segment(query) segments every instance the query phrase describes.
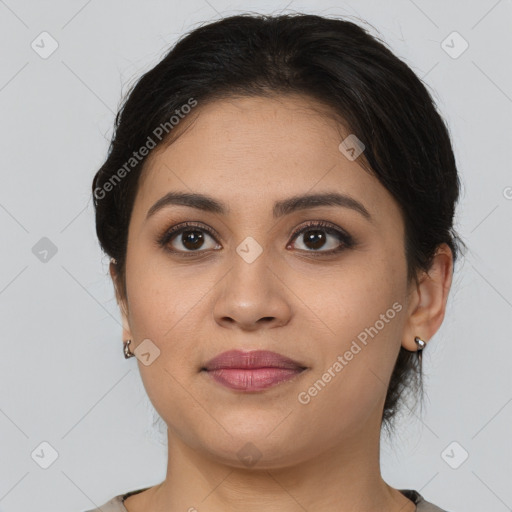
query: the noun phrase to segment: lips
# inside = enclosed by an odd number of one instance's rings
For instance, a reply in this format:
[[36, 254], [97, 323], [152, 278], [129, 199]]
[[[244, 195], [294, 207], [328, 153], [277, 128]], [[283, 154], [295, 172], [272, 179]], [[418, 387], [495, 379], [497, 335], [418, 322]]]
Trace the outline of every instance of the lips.
[[300, 374], [308, 368], [300, 363], [275, 352], [265, 351], [255, 351], [245, 352], [237, 350], [232, 350], [220, 354], [206, 363], [202, 369], [217, 382], [229, 388], [241, 391], [259, 391], [291, 379]]
[[297, 370], [298, 369], [302, 370], [307, 367], [291, 359], [274, 352], [257, 350], [248, 352], [237, 350], [231, 350], [220, 354], [206, 363], [203, 369], [210, 371], [222, 369], [248, 369], [273, 368]]

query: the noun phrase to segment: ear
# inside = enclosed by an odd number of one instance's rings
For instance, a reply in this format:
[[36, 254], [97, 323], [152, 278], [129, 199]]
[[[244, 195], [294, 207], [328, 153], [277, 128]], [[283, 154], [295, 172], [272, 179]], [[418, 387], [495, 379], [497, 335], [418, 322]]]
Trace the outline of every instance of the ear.
[[120, 308], [122, 323], [123, 330], [122, 334], [123, 340], [132, 339], [131, 331], [128, 320], [128, 309], [127, 304], [125, 300], [120, 291], [119, 282], [119, 278], [116, 264], [111, 260], [109, 267], [109, 271], [114, 287], [116, 296], [116, 300]]
[[448, 296], [452, 281], [453, 265], [453, 255], [448, 245], [444, 242], [438, 248], [428, 273], [423, 272], [417, 283], [413, 282], [411, 291], [407, 318], [402, 341], [402, 346], [409, 351], [416, 351], [418, 347], [413, 339], [417, 336], [427, 343], [439, 328], [444, 318], [445, 314]]

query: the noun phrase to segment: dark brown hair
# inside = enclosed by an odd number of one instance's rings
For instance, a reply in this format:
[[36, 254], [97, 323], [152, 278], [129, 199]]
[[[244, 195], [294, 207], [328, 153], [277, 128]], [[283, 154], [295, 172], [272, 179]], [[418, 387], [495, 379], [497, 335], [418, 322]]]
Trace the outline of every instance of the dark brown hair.
[[[423, 82], [379, 40], [360, 26], [350, 21], [307, 14], [265, 15], [246, 14], [228, 17], [201, 26], [180, 39], [161, 61], [135, 83], [118, 112], [107, 159], [95, 176], [92, 185], [96, 215], [96, 230], [102, 249], [117, 261], [117, 286], [125, 294], [125, 263], [128, 228], [139, 179], [146, 157], [133, 161], [133, 152], [148, 144], [148, 137], [159, 146], [168, 142], [173, 134], [171, 117], [180, 117], [192, 99], [202, 105], [220, 98], [298, 93], [312, 98], [326, 106], [365, 144], [362, 163], [395, 198], [401, 209], [405, 226], [405, 243], [409, 280], [416, 279], [419, 271], [428, 271], [439, 244], [447, 243], [456, 261], [462, 243], [452, 227], [460, 185], [448, 130]], [[422, 392], [421, 366], [415, 353], [401, 348], [390, 380], [383, 412], [383, 423], [389, 426], [402, 396], [412, 389]]]

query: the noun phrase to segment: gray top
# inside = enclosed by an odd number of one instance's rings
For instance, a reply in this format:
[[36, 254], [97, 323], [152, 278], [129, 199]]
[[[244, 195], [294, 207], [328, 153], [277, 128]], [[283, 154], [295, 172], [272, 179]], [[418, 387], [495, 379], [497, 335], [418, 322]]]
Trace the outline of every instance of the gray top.
[[[132, 495], [143, 491], [149, 489], [149, 487], [132, 491], [116, 496], [99, 508], [89, 510], [84, 512], [128, 512], [123, 503], [125, 499]], [[416, 512], [448, 512], [427, 501], [415, 490], [406, 490], [398, 489], [402, 494], [416, 504]]]

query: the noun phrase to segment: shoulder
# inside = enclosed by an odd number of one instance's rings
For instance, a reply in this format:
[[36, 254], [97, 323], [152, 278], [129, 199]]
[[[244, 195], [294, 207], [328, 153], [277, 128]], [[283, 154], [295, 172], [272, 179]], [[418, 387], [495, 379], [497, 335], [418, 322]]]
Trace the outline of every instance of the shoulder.
[[405, 496], [413, 501], [416, 505], [416, 512], [450, 512], [445, 510], [430, 502], [426, 501], [422, 495], [418, 492], [414, 490], [400, 490]]
[[123, 495], [119, 495], [114, 497], [104, 504], [97, 508], [91, 509], [83, 512], [127, 512], [127, 511], [123, 504]]
[[[416, 504], [416, 512], [450, 512], [442, 509], [434, 504], [425, 500], [416, 490], [401, 490], [399, 491]], [[131, 491], [131, 492], [115, 496], [107, 502], [98, 508], [88, 510], [83, 512], [127, 512], [127, 510], [123, 504], [123, 500], [128, 497], [128, 496], [142, 491], [142, 490]]]
[[126, 508], [123, 503], [125, 499], [134, 494], [137, 494], [149, 489], [151, 487], [144, 487], [121, 494], [114, 497], [99, 507], [85, 511], [83, 512], [128, 512]]

